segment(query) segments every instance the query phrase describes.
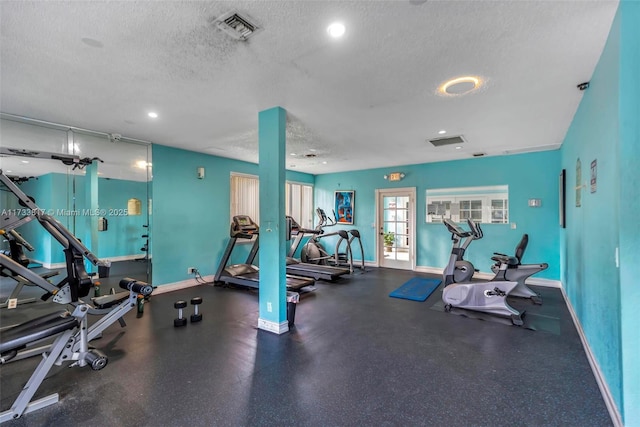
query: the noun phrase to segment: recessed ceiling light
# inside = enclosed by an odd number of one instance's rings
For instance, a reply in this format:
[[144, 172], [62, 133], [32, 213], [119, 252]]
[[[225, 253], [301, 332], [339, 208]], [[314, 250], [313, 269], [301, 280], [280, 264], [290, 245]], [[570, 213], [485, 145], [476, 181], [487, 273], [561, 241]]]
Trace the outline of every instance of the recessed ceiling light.
[[290, 153], [291, 156], [295, 156], [298, 154], [291, 152], [293, 153]]
[[155, 112], [149, 112], [148, 115], [150, 118], [157, 118], [158, 116], [159, 115]]
[[12, 170], [8, 170], [5, 172], [9, 173], [12, 173]]
[[437, 92], [441, 95], [450, 96], [459, 96], [467, 94], [480, 88], [484, 82], [480, 77], [474, 76], [464, 76], [449, 80], [440, 85]]
[[317, 150], [313, 148], [310, 148], [309, 151], [314, 152]]
[[455, 149], [458, 150], [462, 148], [461, 146], [456, 146]]
[[327, 27], [327, 31], [331, 37], [336, 38], [342, 37], [344, 34], [346, 30], [345, 26], [342, 23], [338, 22], [334, 22]]
[[440, 134], [441, 134], [441, 135], [446, 133], [446, 130], [441, 130], [437, 133]]
[[21, 162], [25, 164], [28, 164], [30, 162], [26, 160], [22, 160]]
[[328, 162], [327, 161], [323, 161], [322, 164], [327, 164]]

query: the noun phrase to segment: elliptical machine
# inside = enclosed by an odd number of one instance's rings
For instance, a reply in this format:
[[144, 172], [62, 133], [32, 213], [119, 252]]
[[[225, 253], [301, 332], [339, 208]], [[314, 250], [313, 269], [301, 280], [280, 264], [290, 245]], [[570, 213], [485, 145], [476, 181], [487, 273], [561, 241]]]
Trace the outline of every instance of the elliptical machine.
[[[443, 272], [444, 287], [442, 298], [445, 305], [445, 311], [450, 311], [454, 308], [483, 312], [503, 317], [509, 318], [514, 325], [520, 326], [524, 324], [521, 313], [509, 305], [506, 298], [518, 284], [514, 281], [500, 281], [456, 283], [454, 276], [459, 254], [461, 248], [460, 243], [461, 239], [470, 237], [474, 233], [481, 233], [472, 221], [468, 221], [472, 231], [464, 231], [449, 219], [443, 219], [443, 222], [452, 235], [453, 245], [449, 261]], [[507, 270], [507, 264], [501, 264], [500, 270]]]
[[[324, 210], [320, 208], [316, 208], [316, 213], [318, 216], [319, 222], [316, 228], [317, 233], [313, 235], [303, 247], [301, 251], [301, 262], [306, 263], [339, 266], [348, 266], [350, 273], [354, 272], [351, 243], [356, 237], [359, 241], [359, 233], [355, 230], [351, 230], [353, 236], [349, 237], [349, 231], [345, 230], [341, 230], [331, 233], [324, 233], [325, 228], [337, 225], [338, 223], [332, 219], [328, 218]], [[340, 236], [335, 247], [334, 253], [330, 254], [320, 243], [320, 239], [335, 235]], [[344, 242], [345, 248], [341, 253], [341, 247]], [[360, 247], [362, 251], [362, 245], [360, 241]], [[357, 232], [354, 235], [353, 231]], [[363, 261], [364, 266], [364, 256]]]

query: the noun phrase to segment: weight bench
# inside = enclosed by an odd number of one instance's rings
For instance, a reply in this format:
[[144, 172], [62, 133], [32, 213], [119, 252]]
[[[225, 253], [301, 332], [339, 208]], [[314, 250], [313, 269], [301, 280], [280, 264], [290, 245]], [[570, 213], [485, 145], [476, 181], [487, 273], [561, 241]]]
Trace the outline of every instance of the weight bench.
[[48, 314], [4, 330], [0, 338], [0, 364], [7, 363], [29, 344], [47, 338], [57, 336], [47, 351], [42, 354], [42, 359], [10, 409], [0, 414], [0, 423], [18, 418], [22, 415], [50, 405], [60, 401], [57, 393], [31, 402], [31, 400], [54, 364], [60, 366], [65, 362], [73, 362], [70, 366], [84, 367], [88, 365], [94, 370], [100, 370], [108, 364], [108, 357], [98, 350], [89, 348], [88, 343], [103, 332], [108, 327], [120, 319], [136, 305], [138, 294], [149, 296], [154, 288], [146, 283], [129, 278], [120, 280], [119, 286], [128, 291], [129, 297], [118, 304], [89, 328], [87, 316], [98, 312], [92, 306], [79, 302], [73, 312], [65, 311]]

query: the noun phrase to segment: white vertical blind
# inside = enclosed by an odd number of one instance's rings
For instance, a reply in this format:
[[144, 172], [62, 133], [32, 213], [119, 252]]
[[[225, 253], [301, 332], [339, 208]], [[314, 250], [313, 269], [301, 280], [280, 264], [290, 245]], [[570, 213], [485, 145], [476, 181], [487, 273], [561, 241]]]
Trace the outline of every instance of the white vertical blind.
[[[241, 174], [231, 172], [231, 195], [230, 212], [231, 218], [236, 215], [249, 215], [255, 222], [259, 224], [259, 177], [254, 175]], [[313, 228], [313, 186], [306, 184], [287, 182], [285, 187], [286, 207], [286, 214], [291, 216], [305, 228]]]
[[231, 173], [231, 218], [237, 215], [246, 215], [252, 218], [255, 223], [259, 224], [259, 180], [257, 176]]

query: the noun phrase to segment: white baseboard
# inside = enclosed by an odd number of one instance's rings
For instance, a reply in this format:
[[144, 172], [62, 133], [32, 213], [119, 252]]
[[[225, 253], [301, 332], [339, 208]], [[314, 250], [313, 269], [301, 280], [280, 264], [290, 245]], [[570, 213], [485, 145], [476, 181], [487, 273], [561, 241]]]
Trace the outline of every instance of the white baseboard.
[[[128, 255], [120, 256], [105, 258], [101, 258], [102, 261], [106, 261], [115, 262], [121, 261], [134, 260], [144, 258], [144, 255], [138, 254], [133, 255]], [[62, 262], [63, 263], [47, 263], [37, 260], [32, 260], [33, 263], [37, 263], [42, 264], [42, 266], [48, 269], [57, 269], [66, 268], [66, 263]]]
[[144, 254], [134, 254], [136, 255], [131, 255], [119, 256], [111, 257], [99, 258], [103, 261], [108, 261], [113, 262], [124, 261], [142, 259], [144, 258]]
[[258, 320], [258, 328], [272, 333], [281, 334], [285, 333], [289, 331], [288, 321], [284, 321], [279, 323], [270, 321], [260, 318]]
[[606, 381], [602, 372], [589, 345], [580, 322], [570, 301], [565, 292], [562, 286], [560, 288], [564, 299], [580, 338], [591, 368], [610, 416], [615, 427], [623, 427], [622, 419]]
[[[198, 286], [204, 284], [199, 282], [193, 278], [191, 279], [185, 280], [178, 282], [160, 285], [155, 288], [152, 295], [156, 295], [175, 291], [192, 287]], [[214, 276], [212, 275], [202, 277], [204, 281], [209, 283], [213, 282]]]
[[35, 260], [34, 260], [31, 262], [42, 264], [42, 266], [46, 268], [51, 270], [58, 269], [66, 268], [66, 263], [52, 263], [54, 264], [42, 262]]
[[[555, 288], [562, 288], [561, 282], [557, 280], [538, 278], [529, 278], [526, 280], [526, 284], [531, 285]], [[442, 268], [422, 266], [416, 266], [414, 271], [419, 272], [442, 275], [444, 273]], [[492, 273], [476, 272], [473, 277], [475, 279], [487, 280], [491, 280], [495, 275]]]
[[422, 266], [416, 266], [414, 270], [414, 271], [419, 272], [425, 273], [442, 275], [443, 273], [443, 269], [441, 268]]

